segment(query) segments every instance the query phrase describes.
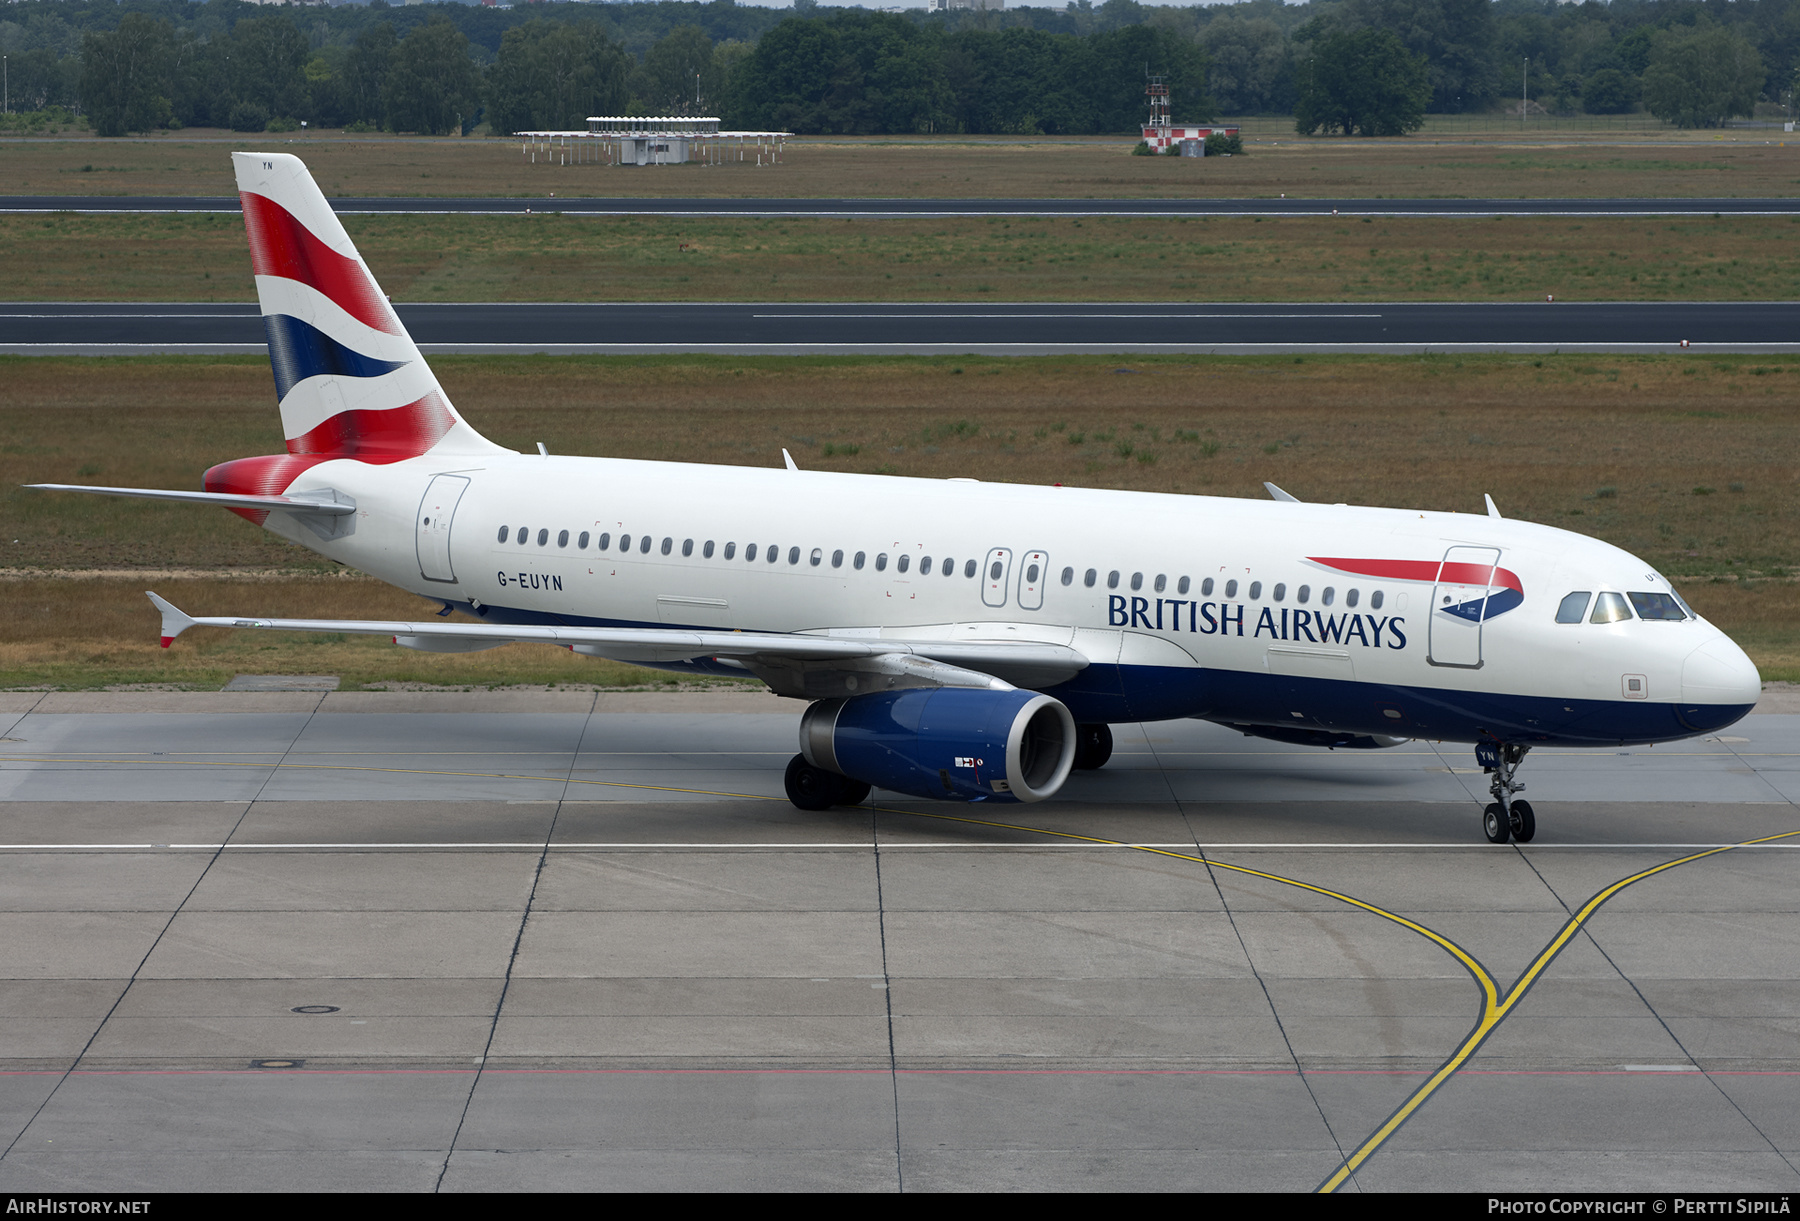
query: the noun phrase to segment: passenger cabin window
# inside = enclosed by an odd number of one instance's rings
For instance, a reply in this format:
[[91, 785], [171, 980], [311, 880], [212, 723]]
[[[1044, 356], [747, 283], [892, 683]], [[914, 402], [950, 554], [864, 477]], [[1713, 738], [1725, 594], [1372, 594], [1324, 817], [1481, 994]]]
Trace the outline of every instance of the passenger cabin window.
[[789, 548], [788, 557], [788, 563], [791, 565], [797, 565], [800, 559], [801, 553], [800, 548], [796, 546]]
[[1178, 594], [1185, 595], [1190, 591], [1190, 578], [1185, 575], [1178, 579], [1177, 590]]
[[817, 567], [822, 563], [823, 553], [821, 549], [815, 548], [810, 552], [809, 561], [810, 566]]
[[504, 543], [508, 540], [509, 534], [509, 526], [502, 525], [499, 529], [497, 539], [498, 543]]
[[860, 551], [855, 554], [852, 562], [853, 568], [859, 571], [864, 568], [866, 553]]
[[1237, 596], [1238, 587], [1238, 583], [1235, 579], [1227, 580], [1223, 596], [1226, 598], [1233, 598]]
[[1249, 599], [1256, 600], [1260, 598], [1262, 587], [1260, 582], [1253, 582], [1249, 585], [1248, 594]]
[[585, 550], [588, 546], [590, 538], [590, 532], [582, 531], [577, 540], [578, 549]]
[[648, 554], [652, 546], [652, 537], [648, 535], [642, 535], [639, 540], [639, 552], [642, 554]]
[[1209, 577], [1204, 579], [1201, 586], [1201, 594], [1205, 597], [1210, 597], [1214, 589], [1214, 579]]
[[779, 561], [780, 555], [780, 549], [779, 545], [769, 545], [766, 550], [767, 562], [773, 564]]
[[875, 568], [878, 572], [886, 570], [888, 557], [886, 553], [879, 553], [875, 560]]
[[844, 553], [841, 549], [837, 549], [832, 553], [831, 565], [834, 569], [841, 568], [844, 560]]
[[529, 527], [519, 527], [517, 533], [518, 545], [523, 546], [528, 545], [529, 541]]
[[758, 550], [758, 545], [753, 543], [745, 546], [744, 554], [746, 562], [753, 562], [757, 558]]
[[1117, 570], [1109, 571], [1107, 579], [1107, 588], [1115, 589], [1119, 586], [1120, 574]]
[[549, 534], [547, 528], [539, 528], [537, 539], [537, 545], [541, 547], [546, 546], [548, 542]]
[[660, 553], [665, 556], [670, 555], [673, 547], [673, 541], [671, 537], [666, 537], [661, 541]]
[[682, 545], [681, 554], [685, 557], [692, 557], [694, 546], [694, 540], [690, 539], [685, 539]]
[[955, 571], [956, 563], [952, 558], [947, 557], [942, 560], [940, 567], [942, 574], [947, 577], [953, 576]]
[[1074, 576], [1074, 569], [1066, 566], [1061, 575], [1061, 584], [1066, 587], [1072, 585]]
[[1330, 606], [1334, 603], [1335, 597], [1335, 590], [1331, 587], [1327, 587], [1322, 591], [1321, 598], [1321, 603], [1325, 606]]
[[599, 537], [597, 545], [599, 550], [604, 551], [608, 549], [610, 545], [611, 537], [609, 532], [603, 532]]
[[929, 575], [933, 570], [933, 558], [929, 556], [921, 558], [920, 567], [920, 571], [921, 575]]
[[1651, 591], [1647, 592], [1630, 592], [1628, 596], [1639, 618], [1648, 621], [1680, 621], [1687, 617], [1675, 598], [1670, 594]]
[[[1272, 592], [1273, 601], [1280, 602], [1284, 600], [1286, 593], [1286, 587], [1284, 583], [1278, 583], [1274, 585]], [[1252, 597], [1256, 597], [1253, 586]]]
[[1614, 592], [1601, 592], [1596, 598], [1590, 621], [1594, 624], [1612, 623], [1630, 619], [1632, 615], [1624, 595]]
[[1555, 621], [1560, 624], [1574, 624], [1582, 622], [1591, 596], [1591, 591], [1576, 591], [1568, 594], [1560, 601]]
[[724, 547], [722, 555], [725, 560], [732, 560], [735, 556], [737, 548], [735, 542], [727, 542]]
[[1154, 578], [1153, 587], [1154, 592], [1161, 593], [1166, 589], [1167, 579], [1165, 574], [1159, 574]]
[[972, 579], [975, 577], [977, 569], [977, 561], [971, 559], [965, 562], [964, 574], [965, 578]]
[[902, 552], [897, 558], [897, 572], [904, 573], [908, 571], [910, 564], [910, 556]]
[[1143, 583], [1143, 573], [1134, 573], [1131, 578], [1130, 583], [1130, 588], [1134, 591], [1141, 590]]
[[[1346, 591], [1345, 597], [1346, 605], [1352, 608], [1357, 607], [1359, 600], [1359, 590], [1352, 588]], [[1327, 594], [1327, 604], [1329, 604], [1329, 595], [1330, 591], [1328, 589]]]
[[1027, 584], [1034, 586], [1038, 583], [1040, 575], [1040, 568], [1038, 564], [1032, 562], [1027, 568], [1025, 576]]
[[704, 544], [702, 550], [703, 558], [709, 559], [713, 557], [715, 550], [715, 542], [712, 540], [707, 540]]
[[1308, 604], [1311, 592], [1309, 586], [1301, 585], [1296, 592], [1297, 601], [1302, 604]]
[[632, 546], [632, 537], [628, 534], [621, 534], [619, 542], [619, 548], [622, 553], [631, 551]]
[[570, 536], [570, 532], [566, 529], [559, 532], [557, 544], [560, 548], [566, 548], [568, 544]]
[[1384, 600], [1384, 595], [1383, 591], [1378, 590], [1372, 592], [1370, 600], [1370, 605], [1372, 609], [1378, 610], [1382, 608]]

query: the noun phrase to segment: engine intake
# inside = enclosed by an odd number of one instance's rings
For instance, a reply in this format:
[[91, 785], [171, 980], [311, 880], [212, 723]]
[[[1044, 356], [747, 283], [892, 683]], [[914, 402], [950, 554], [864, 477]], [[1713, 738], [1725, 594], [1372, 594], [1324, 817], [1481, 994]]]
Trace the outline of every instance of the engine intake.
[[1057, 700], [1035, 692], [942, 687], [903, 690], [815, 702], [802, 717], [799, 750], [809, 764], [873, 785], [919, 797], [966, 801], [1037, 802], [1054, 795], [1068, 778], [1076, 753], [1076, 728], [1070, 712]]

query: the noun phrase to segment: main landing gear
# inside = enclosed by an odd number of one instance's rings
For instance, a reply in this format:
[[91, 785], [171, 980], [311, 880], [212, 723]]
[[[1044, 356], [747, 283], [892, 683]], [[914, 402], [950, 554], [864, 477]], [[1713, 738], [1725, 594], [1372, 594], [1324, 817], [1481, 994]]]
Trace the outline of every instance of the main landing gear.
[[834, 772], [814, 767], [801, 755], [796, 755], [788, 764], [784, 779], [787, 796], [796, 807], [809, 811], [822, 811], [837, 805], [857, 805], [868, 797], [872, 786]]
[[1076, 747], [1073, 768], [1077, 770], [1092, 770], [1100, 768], [1108, 761], [1113, 750], [1113, 739], [1109, 725], [1102, 723], [1078, 724], [1076, 735]]
[[1516, 773], [1530, 749], [1529, 745], [1492, 742], [1483, 742], [1476, 745], [1476, 760], [1491, 777], [1490, 791], [1495, 800], [1485, 807], [1483, 819], [1484, 832], [1491, 843], [1502, 844], [1512, 840], [1522, 843], [1530, 842], [1535, 834], [1535, 815], [1529, 801], [1513, 799], [1513, 794], [1524, 791], [1525, 786], [1516, 780]]

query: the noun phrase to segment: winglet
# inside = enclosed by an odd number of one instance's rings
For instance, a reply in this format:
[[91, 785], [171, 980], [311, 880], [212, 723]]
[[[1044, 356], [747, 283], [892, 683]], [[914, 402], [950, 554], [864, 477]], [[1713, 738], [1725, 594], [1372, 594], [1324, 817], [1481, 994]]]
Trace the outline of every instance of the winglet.
[[1502, 516], [1490, 494], [1484, 493], [1484, 499], [1488, 516], [1495, 519], [1501, 519]]
[[161, 639], [161, 648], [169, 648], [174, 639], [197, 621], [152, 591], [146, 591], [146, 595], [162, 615]]
[[1271, 482], [1265, 481], [1263, 485], [1274, 500], [1284, 502], [1301, 503], [1297, 498], [1289, 494]]
[[799, 469], [788, 450], [784, 447], [781, 452], [783, 457], [786, 469], [796, 471]]

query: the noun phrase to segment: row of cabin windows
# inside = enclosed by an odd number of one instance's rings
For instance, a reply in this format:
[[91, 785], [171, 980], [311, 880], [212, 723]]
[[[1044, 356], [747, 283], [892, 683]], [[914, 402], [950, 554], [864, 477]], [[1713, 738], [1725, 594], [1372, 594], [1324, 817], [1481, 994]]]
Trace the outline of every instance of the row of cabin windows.
[[[1555, 621], [1560, 624], [1577, 624], [1585, 619], [1592, 624], [1605, 624], [1629, 620], [1634, 617], [1649, 621], [1680, 621], [1695, 616], [1677, 594], [1652, 591], [1623, 593], [1604, 591], [1595, 596], [1591, 591], [1575, 591], [1566, 595], [1559, 605]], [[1592, 615], [1587, 615], [1589, 599], [1593, 600]]]
[[[1223, 584], [1222, 597], [1229, 599], [1238, 597], [1239, 581], [1230, 578]], [[1320, 605], [1331, 606], [1336, 602], [1337, 592], [1334, 587], [1324, 587], [1320, 592]], [[1302, 584], [1294, 591], [1296, 600], [1302, 604], [1309, 603], [1313, 593], [1312, 586]], [[1287, 598], [1288, 588], [1285, 583], [1275, 583], [1270, 591], [1273, 602], [1282, 602]], [[1249, 600], [1256, 601], [1262, 597], [1263, 585], [1261, 581], [1250, 581], [1246, 593]], [[1347, 607], [1357, 607], [1360, 600], [1360, 590], [1353, 588], [1344, 591], [1344, 602]], [[1160, 594], [1168, 588], [1167, 574], [1156, 574], [1151, 583], [1153, 591]], [[1098, 570], [1090, 568], [1081, 576], [1084, 587], [1093, 588], [1099, 580]], [[1131, 573], [1128, 584], [1131, 591], [1141, 591], [1145, 582], [1145, 573]], [[1209, 577], [1200, 582], [1200, 597], [1212, 597], [1215, 590], [1215, 580]], [[1114, 570], [1106, 574], [1106, 589], [1117, 589], [1121, 582], [1121, 572]], [[1180, 595], [1189, 594], [1192, 579], [1184, 575], [1177, 579], [1176, 592]], [[1381, 609], [1384, 599], [1383, 591], [1372, 591], [1368, 605], [1374, 609]], [[1075, 568], [1065, 566], [1061, 575], [1061, 583], [1067, 587], [1074, 582]]]
[[[665, 536], [658, 545], [653, 536], [622, 533], [617, 538], [617, 552], [623, 554], [635, 550], [641, 554], [650, 554], [654, 548], [666, 557], [675, 553], [675, 539]], [[756, 562], [761, 555], [771, 565], [782, 560], [782, 548], [777, 544], [762, 545], [750, 543], [743, 547], [744, 562]], [[929, 575], [936, 571], [947, 577], [954, 575], [956, 560], [926, 556], [917, 561], [920, 575]], [[787, 564], [798, 566], [804, 553], [810, 567], [820, 567], [825, 561], [824, 549], [812, 548], [809, 553], [796, 546], [789, 546], [786, 555]], [[504, 543], [514, 536], [521, 547], [531, 545], [532, 531], [523, 525], [514, 533], [511, 527], [503, 525], [498, 529], [497, 542]], [[596, 541], [598, 551], [606, 552], [614, 548], [611, 532], [601, 532]], [[894, 560], [897, 572], [906, 573], [912, 568], [912, 557], [902, 552]], [[850, 560], [853, 569], [863, 570], [869, 561], [868, 553], [858, 550]], [[727, 541], [719, 552], [725, 560], [734, 560], [738, 553], [738, 543]], [[711, 559], [718, 548], [714, 540], [708, 540], [699, 545], [702, 558]], [[888, 553], [878, 553], [873, 560], [874, 571], [887, 571], [889, 560]], [[970, 558], [963, 564], [963, 575], [970, 580], [977, 576], [978, 562]], [[830, 554], [830, 567], [842, 568], [847, 554], [839, 548]], [[692, 557], [697, 541], [687, 538], [679, 544], [682, 557]], [[593, 535], [584, 530], [574, 539], [577, 549], [586, 550]], [[538, 547], [547, 547], [550, 541], [549, 529], [539, 529], [535, 537]], [[568, 548], [571, 536], [569, 530], [561, 530], [556, 537], [556, 547]], [[995, 562], [994, 578], [1001, 576], [1001, 564]]]
[[[781, 546], [750, 543], [743, 548], [744, 562], [756, 562], [760, 552], [771, 565], [781, 561]], [[666, 556], [674, 553], [674, 538], [665, 536], [658, 545], [650, 534], [635, 537], [635, 550], [646, 555], [654, 549]], [[955, 574], [956, 560], [926, 556], [919, 560], [920, 575], [930, 575], [936, 571], [947, 577]], [[628, 553], [634, 549], [634, 536], [623, 532], [618, 538], [618, 553]], [[1223, 583], [1222, 597], [1229, 599], [1238, 597], [1239, 580], [1229, 579]], [[1245, 593], [1251, 602], [1262, 599], [1263, 583], [1251, 580]], [[1270, 591], [1273, 602], [1285, 601], [1288, 591], [1286, 583], [1275, 583]], [[1336, 598], [1336, 589], [1327, 586], [1320, 591], [1320, 605], [1332, 606]], [[1082, 576], [1083, 586], [1093, 588], [1099, 581], [1098, 569], [1088, 568]], [[897, 572], [907, 573], [911, 565], [911, 556], [902, 552], [894, 560]], [[1344, 592], [1345, 606], [1354, 608], [1359, 605], [1360, 591], [1352, 587]], [[824, 562], [823, 549], [813, 547], [807, 555], [809, 565], [816, 568]], [[1308, 604], [1313, 588], [1302, 584], [1294, 592], [1297, 603]], [[1200, 582], [1200, 597], [1212, 597], [1216, 581], [1209, 576]], [[802, 548], [790, 546], [787, 551], [787, 564], [797, 566], [802, 561]], [[978, 573], [978, 562], [970, 558], [963, 563], [963, 577], [973, 579]], [[1151, 583], [1156, 594], [1167, 591], [1168, 575], [1156, 574]], [[867, 552], [857, 551], [851, 559], [852, 568], [862, 571], [868, 562]], [[1176, 593], [1183, 595], [1190, 593], [1192, 579], [1184, 574], [1176, 582]], [[520, 547], [531, 544], [531, 529], [520, 526], [515, 534]], [[612, 534], [602, 531], [597, 540], [598, 551], [612, 550]], [[1106, 589], [1118, 589], [1122, 572], [1113, 570], [1106, 575]], [[1129, 578], [1129, 589], [1141, 591], [1146, 575], [1136, 571]], [[890, 559], [886, 552], [874, 556], [874, 571], [886, 571]], [[724, 543], [721, 556], [728, 561], [737, 558], [737, 543]], [[844, 565], [845, 551], [833, 550], [829, 563], [834, 570]], [[1036, 585], [1040, 574], [1035, 562], [1024, 573], [1027, 584]], [[715, 555], [715, 542], [709, 539], [700, 545], [702, 557], [709, 559]], [[696, 542], [688, 538], [679, 545], [682, 557], [693, 556]], [[1065, 586], [1073, 585], [1076, 569], [1064, 567], [1060, 582]], [[1369, 606], [1380, 610], [1385, 597], [1380, 590], [1371, 592]], [[1004, 574], [1004, 564], [994, 561], [988, 578], [998, 581]], [[547, 528], [537, 530], [536, 545], [546, 547], [551, 537]], [[576, 537], [576, 547], [586, 551], [591, 535], [585, 530]], [[496, 541], [505, 544], [513, 533], [509, 526], [500, 526]], [[564, 529], [555, 537], [558, 548], [567, 548], [571, 535]]]

